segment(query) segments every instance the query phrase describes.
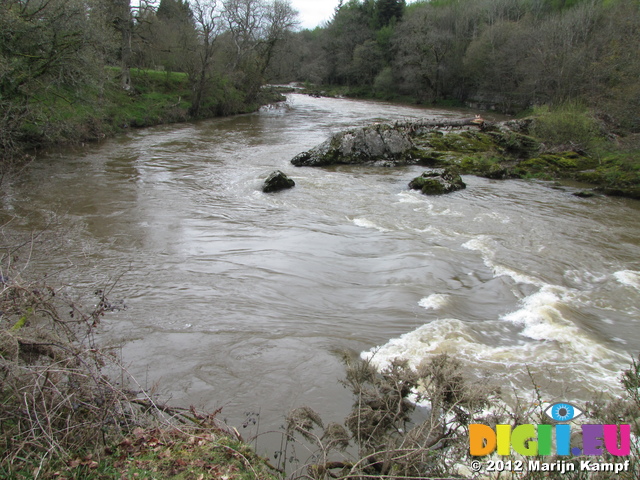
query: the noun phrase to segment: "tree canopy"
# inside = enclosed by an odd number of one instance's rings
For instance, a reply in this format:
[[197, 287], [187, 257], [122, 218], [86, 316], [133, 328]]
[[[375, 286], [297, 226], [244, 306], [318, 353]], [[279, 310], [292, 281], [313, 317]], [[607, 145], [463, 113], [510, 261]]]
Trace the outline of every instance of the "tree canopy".
[[286, 78], [322, 84], [348, 87], [351, 95], [365, 94], [386, 98], [406, 98], [425, 103], [445, 100], [476, 103], [514, 112], [534, 105], [559, 103], [569, 100], [580, 99], [595, 107], [604, 110], [626, 129], [640, 130], [640, 119], [637, 113], [640, 102], [640, 88], [637, 81], [640, 75], [640, 10], [635, 0], [443, 0], [419, 1], [407, 5], [402, 0], [349, 0], [338, 7], [332, 19], [312, 34], [301, 31], [289, 45], [289, 67]]
[[240, 112], [255, 102], [261, 86], [268, 80], [269, 67], [275, 52], [296, 24], [297, 13], [286, 0], [164, 0], [157, 4], [144, 1], [132, 4], [130, 0], [0, 0], [0, 148], [5, 158], [23, 147], [74, 138], [74, 128], [60, 119], [60, 102], [74, 110], [74, 116], [83, 111], [100, 111], [104, 106], [104, 92], [114, 81], [113, 76], [116, 71], [122, 89], [132, 95], [140, 93], [130, 75], [132, 68], [186, 73], [191, 89], [189, 112], [195, 117]]

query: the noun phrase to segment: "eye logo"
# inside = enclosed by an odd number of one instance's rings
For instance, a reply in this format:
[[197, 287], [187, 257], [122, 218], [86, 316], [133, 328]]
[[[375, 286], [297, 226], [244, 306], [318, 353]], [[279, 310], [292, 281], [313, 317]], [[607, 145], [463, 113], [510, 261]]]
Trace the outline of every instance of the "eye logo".
[[556, 403], [546, 408], [544, 413], [552, 419], [558, 422], [567, 422], [575, 419], [582, 415], [584, 412], [580, 409], [568, 403]]

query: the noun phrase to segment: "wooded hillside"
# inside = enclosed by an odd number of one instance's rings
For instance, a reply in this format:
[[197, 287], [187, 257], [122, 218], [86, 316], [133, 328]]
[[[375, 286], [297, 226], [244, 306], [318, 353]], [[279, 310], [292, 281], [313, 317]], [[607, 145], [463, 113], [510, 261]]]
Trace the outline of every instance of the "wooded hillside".
[[340, 4], [330, 22], [312, 31], [299, 32], [288, 45], [287, 60], [274, 64], [280, 77], [322, 85], [341, 85], [351, 95], [375, 96], [379, 98], [415, 100], [422, 103], [438, 101], [462, 102], [514, 112], [536, 105], [553, 104], [579, 99], [603, 113], [616, 126], [627, 131], [638, 131], [640, 127], [640, 26], [640, 5], [634, 0], [444, 0], [420, 1], [405, 5], [405, 0], [351, 0]]

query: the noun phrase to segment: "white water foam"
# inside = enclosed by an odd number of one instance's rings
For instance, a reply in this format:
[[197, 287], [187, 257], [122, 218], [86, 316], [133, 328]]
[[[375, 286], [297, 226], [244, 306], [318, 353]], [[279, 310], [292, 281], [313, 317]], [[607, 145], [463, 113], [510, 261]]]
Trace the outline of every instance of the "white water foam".
[[441, 206], [437, 205], [427, 197], [420, 193], [406, 192], [402, 192], [397, 194], [400, 203], [418, 204], [422, 206], [414, 209], [415, 212], [425, 212], [429, 216], [464, 217], [464, 214], [460, 212], [452, 210], [449, 205], [443, 205]]
[[[516, 282], [538, 287], [535, 292], [522, 299], [514, 310], [495, 319], [489, 318], [482, 322], [467, 322], [453, 318], [436, 320], [390, 341], [384, 345], [362, 353], [362, 357], [370, 360], [379, 368], [383, 368], [396, 358], [406, 360], [414, 367], [436, 355], [446, 353], [463, 362], [468, 370], [480, 375], [489, 375], [499, 379], [502, 386], [518, 391], [532, 382], [528, 373], [532, 371], [558, 385], [549, 388], [550, 395], [565, 391], [574, 391], [591, 389], [616, 392], [620, 390], [616, 377], [628, 362], [627, 356], [607, 347], [571, 320], [571, 314], [589, 302], [589, 297], [583, 290], [549, 284], [532, 276], [501, 265], [496, 260], [497, 242], [484, 234], [466, 242], [463, 247], [480, 253], [486, 266], [491, 269], [495, 277], [508, 276]], [[419, 303], [423, 308], [436, 310], [446, 305], [447, 295], [434, 294], [422, 299]], [[640, 287], [639, 272], [625, 271], [614, 274], [618, 281], [635, 288]], [[519, 327], [517, 331], [521, 339], [503, 339], [500, 334], [506, 322]], [[495, 332], [495, 340], [489, 346], [484, 339], [488, 332]], [[583, 280], [602, 282], [601, 276], [594, 275]]]
[[357, 226], [366, 228], [375, 229], [383, 233], [392, 231], [388, 229], [378, 225], [375, 223], [367, 219], [361, 218], [355, 218], [351, 220], [353, 221], [353, 223]]
[[461, 246], [466, 249], [480, 252], [482, 256], [485, 265], [493, 271], [495, 277], [504, 276], [510, 277], [517, 283], [522, 283], [542, 287], [547, 285], [540, 280], [533, 277], [504, 266], [497, 264], [494, 260], [497, 248], [493, 239], [485, 235], [481, 235], [465, 243]]
[[553, 285], [545, 285], [537, 292], [523, 299], [520, 303], [521, 308], [500, 317], [501, 320], [507, 321], [524, 327], [520, 334], [531, 339], [546, 342], [552, 342], [571, 356], [582, 359], [587, 362], [596, 362], [600, 359], [616, 357], [622, 359], [622, 355], [612, 351], [599, 343], [574, 323], [563, 315], [563, 310], [579, 307], [581, 303], [581, 293], [571, 289]]
[[572, 269], [574, 270], [565, 270], [564, 277], [567, 281], [576, 285], [586, 286], [605, 283], [609, 278], [608, 274], [596, 273], [585, 271]]
[[483, 213], [476, 215], [473, 221], [476, 222], [483, 222], [488, 219], [489, 220], [496, 220], [503, 224], [511, 223], [511, 219], [505, 214], [497, 212], [493, 212], [489, 213]]
[[397, 194], [399, 198], [399, 202], [402, 203], [421, 204], [426, 203], [424, 196], [420, 197], [418, 195], [411, 192], [402, 192]]
[[450, 296], [445, 294], [432, 294], [427, 297], [421, 299], [418, 303], [420, 306], [428, 310], [438, 310], [447, 305], [449, 301]]
[[415, 369], [423, 362], [439, 354], [447, 354], [463, 363], [466, 371], [480, 377], [487, 376], [497, 379], [504, 390], [515, 392], [526, 390], [530, 381], [529, 372], [550, 383], [546, 395], [555, 395], [574, 384], [573, 392], [580, 388], [617, 392], [619, 388], [616, 377], [627, 358], [592, 342], [583, 341], [583, 346], [587, 351], [567, 347], [567, 342], [531, 341], [513, 345], [500, 345], [492, 346], [482, 342], [473, 330], [473, 324], [450, 318], [436, 320], [390, 341], [386, 344], [361, 353], [361, 357], [372, 362], [378, 369], [383, 369], [396, 359], [406, 360]]
[[636, 271], [628, 270], [624, 270], [622, 271], [618, 271], [613, 274], [617, 281], [622, 284], [636, 289], [636, 290], [640, 291], [640, 272]]

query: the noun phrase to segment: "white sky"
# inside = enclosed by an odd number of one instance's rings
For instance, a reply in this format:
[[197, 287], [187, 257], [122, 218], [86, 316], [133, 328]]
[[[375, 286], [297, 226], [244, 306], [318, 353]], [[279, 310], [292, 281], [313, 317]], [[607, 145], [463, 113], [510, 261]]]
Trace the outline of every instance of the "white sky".
[[325, 21], [330, 20], [334, 12], [335, 8], [338, 4], [340, 0], [290, 0], [290, 4], [299, 12], [299, 19], [301, 23], [300, 27], [305, 28], [312, 29], [319, 25]]

